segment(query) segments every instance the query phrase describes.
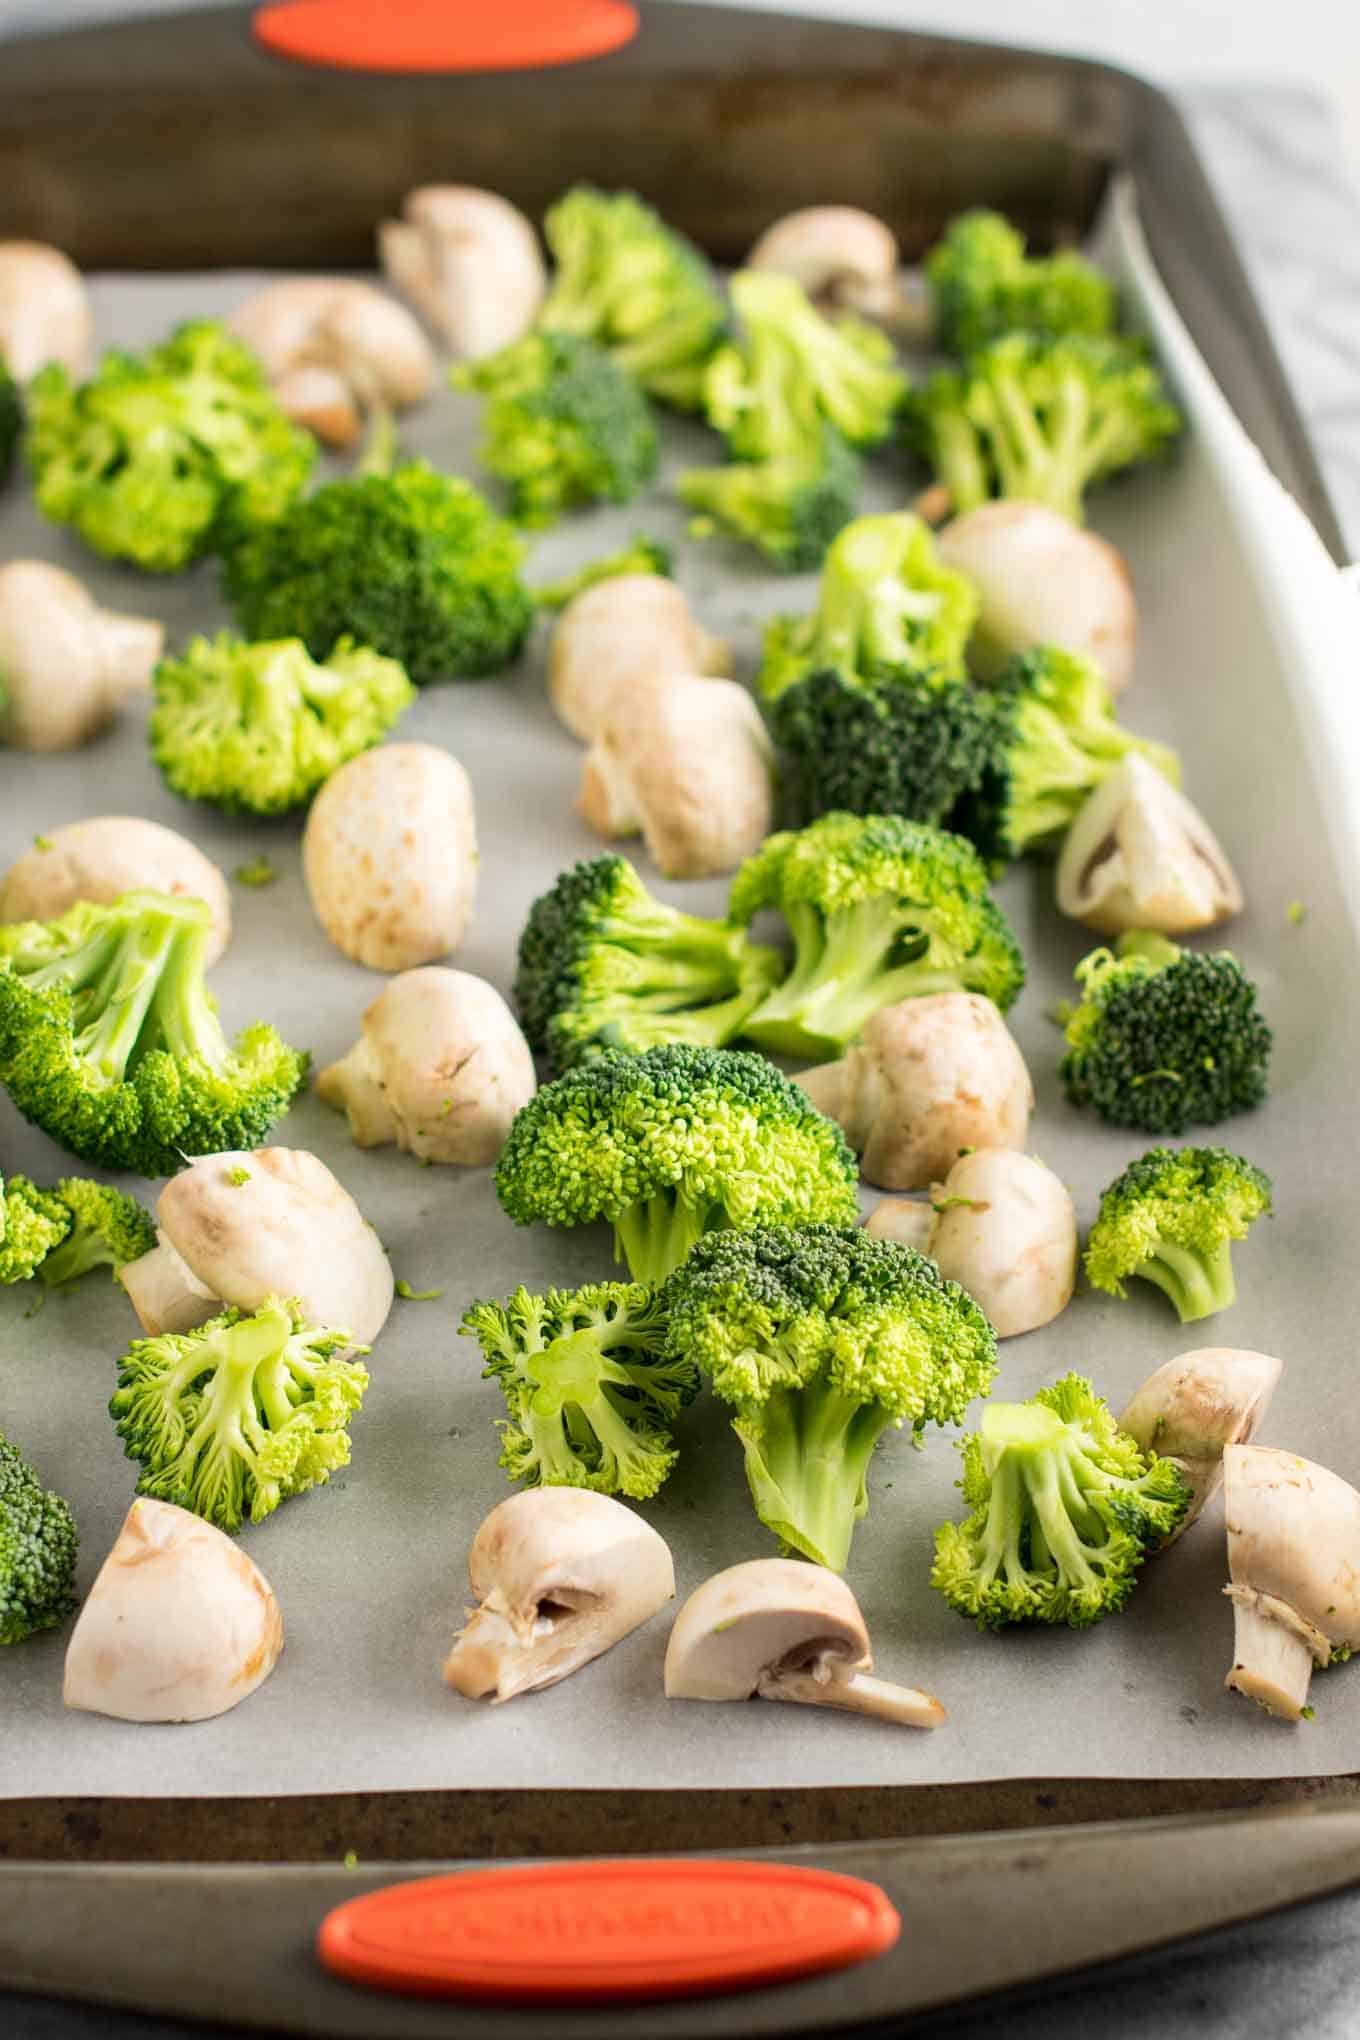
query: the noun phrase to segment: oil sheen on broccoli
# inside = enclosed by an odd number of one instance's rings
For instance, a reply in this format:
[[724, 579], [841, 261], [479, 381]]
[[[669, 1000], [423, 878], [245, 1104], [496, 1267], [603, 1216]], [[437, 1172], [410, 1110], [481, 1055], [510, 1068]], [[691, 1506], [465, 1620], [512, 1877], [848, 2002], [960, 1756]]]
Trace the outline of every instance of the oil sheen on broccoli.
[[77, 1609], [74, 1580], [78, 1541], [76, 1526], [69, 1505], [55, 1493], [45, 1491], [33, 1467], [12, 1441], [0, 1432], [0, 1646], [18, 1643], [64, 1622]]
[[1086, 1242], [1083, 1267], [1093, 1287], [1119, 1297], [1127, 1296], [1126, 1282], [1134, 1277], [1152, 1283], [1167, 1296], [1182, 1323], [1196, 1322], [1229, 1307], [1237, 1294], [1231, 1251], [1258, 1218], [1272, 1211], [1272, 1187], [1268, 1175], [1244, 1158], [1220, 1147], [1155, 1148], [1131, 1164], [1102, 1194], [1098, 1215]]
[[1066, 334], [1105, 335], [1113, 330], [1116, 308], [1114, 288], [1108, 277], [1076, 251], [1062, 249], [1045, 258], [1028, 256], [1022, 234], [999, 213], [978, 207], [954, 218], [926, 258], [925, 274], [932, 304], [934, 337], [943, 350], [964, 357], [1011, 331], [1034, 332], [1054, 337]]

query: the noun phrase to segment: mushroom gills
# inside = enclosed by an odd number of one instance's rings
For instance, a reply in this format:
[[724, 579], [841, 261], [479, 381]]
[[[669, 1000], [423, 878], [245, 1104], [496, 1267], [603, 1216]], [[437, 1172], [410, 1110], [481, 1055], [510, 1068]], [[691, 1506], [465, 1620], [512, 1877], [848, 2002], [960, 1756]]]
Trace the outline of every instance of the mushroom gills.
[[445, 1682], [465, 1696], [500, 1704], [520, 1694], [558, 1682], [606, 1650], [628, 1630], [615, 1630], [600, 1596], [561, 1585], [518, 1614], [497, 1592], [469, 1615], [444, 1664]]

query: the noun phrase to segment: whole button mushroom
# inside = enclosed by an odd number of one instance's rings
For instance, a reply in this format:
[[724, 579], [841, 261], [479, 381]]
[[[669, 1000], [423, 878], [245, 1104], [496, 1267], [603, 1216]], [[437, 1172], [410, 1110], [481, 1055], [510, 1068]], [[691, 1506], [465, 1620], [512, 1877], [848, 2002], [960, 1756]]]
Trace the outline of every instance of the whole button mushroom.
[[940, 558], [971, 580], [981, 600], [978, 617], [968, 648], [969, 665], [978, 678], [992, 680], [1011, 657], [1043, 643], [1093, 658], [1102, 668], [1111, 691], [1118, 694], [1132, 678], [1137, 632], [1137, 613], [1131, 580], [1122, 556], [1108, 542], [1044, 505], [1002, 500], [985, 504], [947, 523], [936, 537]]
[[205, 901], [212, 915], [212, 929], [204, 962], [210, 966], [224, 953], [232, 932], [229, 888], [221, 871], [193, 844], [173, 830], [141, 817], [105, 816], [71, 823], [45, 834], [13, 864], [0, 882], [0, 923], [54, 920], [78, 900], [109, 904], [127, 892], [144, 890]]
[[671, 674], [714, 676], [731, 675], [730, 649], [724, 641], [711, 637], [694, 618], [685, 595], [669, 580], [655, 574], [616, 575], [585, 589], [566, 606], [555, 626], [549, 649], [549, 694], [558, 716], [571, 733], [587, 743], [598, 734], [618, 695], [626, 699], [639, 677]]
[[924, 293], [917, 301], [906, 297], [900, 277], [900, 257], [897, 239], [886, 223], [862, 209], [842, 204], [802, 208], [779, 219], [758, 238], [747, 259], [747, 268], [769, 270], [794, 278], [811, 298], [825, 308], [848, 310], [922, 337], [930, 316]]
[[326, 782], [312, 805], [303, 835], [303, 875], [315, 911], [327, 935], [348, 957], [373, 969], [395, 972], [440, 959], [456, 947], [470, 918], [476, 889], [477, 851], [472, 789], [464, 768], [450, 753], [428, 743], [410, 742], [379, 746], [349, 761]]
[[435, 965], [399, 974], [364, 1012], [360, 1038], [348, 1055], [321, 1072], [316, 1088], [324, 1102], [346, 1113], [354, 1140], [361, 1148], [393, 1144], [429, 1162], [483, 1167], [498, 1158], [516, 1113], [534, 1093], [536, 1082], [531, 1052], [506, 1003], [492, 986], [472, 975]]
[[80, 272], [64, 253], [51, 245], [25, 240], [0, 241], [0, 355], [17, 381], [24, 384], [49, 362], [58, 362], [74, 378], [82, 378], [88, 365], [93, 333], [93, 319], [87, 290]]
[[147, 693], [164, 646], [165, 627], [156, 620], [102, 609], [76, 577], [45, 562], [19, 559], [0, 568], [0, 743], [40, 752], [76, 749], [102, 730], [131, 695]]
[[864, 1230], [872, 1237], [886, 1239], [927, 1255], [935, 1216], [929, 1200], [887, 1196], [877, 1204], [864, 1222]]
[[1062, 846], [1056, 869], [1057, 904], [1063, 913], [1104, 934], [1150, 929], [1172, 937], [1214, 926], [1242, 910], [1242, 889], [1221, 844], [1192, 803], [1143, 757], [1130, 752], [1081, 808]]
[[404, 198], [401, 220], [383, 222], [378, 231], [380, 260], [387, 275], [461, 358], [474, 359], [496, 352], [529, 332], [547, 290], [547, 274], [537, 235], [531, 223], [507, 200], [487, 190], [458, 184], [417, 187]]
[[1224, 1590], [1234, 1605], [1234, 1655], [1225, 1683], [1279, 1718], [1295, 1721], [1302, 1717], [1314, 1668], [1360, 1649], [1360, 1493], [1333, 1472], [1292, 1452], [1230, 1442], [1223, 1452], [1230, 1585]]
[[1210, 1348], [1189, 1351], [1163, 1364], [1141, 1386], [1119, 1417], [1119, 1428], [1144, 1448], [1177, 1460], [1194, 1493], [1190, 1508], [1167, 1543], [1173, 1542], [1196, 1519], [1221, 1484], [1225, 1446], [1250, 1443], [1263, 1419], [1282, 1372], [1282, 1362], [1271, 1356], [1248, 1349]]
[[435, 367], [432, 351], [418, 325], [404, 308], [367, 283], [345, 278], [301, 277], [278, 280], [247, 300], [231, 317], [231, 329], [259, 356], [284, 414], [332, 445], [349, 446], [360, 436], [363, 415], [370, 410], [401, 410], [421, 401], [433, 386]]
[[959, 1283], [977, 1302], [1001, 1338], [1017, 1336], [1050, 1322], [1069, 1304], [1075, 1284], [1078, 1247], [1076, 1218], [1070, 1194], [1057, 1176], [1041, 1161], [1010, 1148], [982, 1148], [959, 1158], [933, 1194], [934, 1214], [926, 1251], [945, 1276]]

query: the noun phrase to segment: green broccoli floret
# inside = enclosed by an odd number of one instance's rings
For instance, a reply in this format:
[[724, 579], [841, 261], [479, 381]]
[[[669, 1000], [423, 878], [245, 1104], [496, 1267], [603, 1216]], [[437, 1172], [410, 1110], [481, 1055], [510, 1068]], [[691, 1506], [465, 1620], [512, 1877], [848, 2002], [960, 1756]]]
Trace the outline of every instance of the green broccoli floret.
[[514, 996], [527, 1041], [560, 1072], [593, 1048], [612, 1047], [636, 1053], [669, 1041], [718, 1048], [738, 1037], [747, 1015], [779, 980], [784, 965], [779, 955], [728, 923], [690, 915], [654, 899], [631, 864], [617, 855], [604, 855], [569, 868], [532, 907], [519, 944]]
[[597, 501], [628, 502], [654, 477], [660, 442], [645, 394], [608, 352], [590, 340], [564, 333], [534, 332], [493, 355], [452, 369], [453, 386], [487, 396], [480, 458], [485, 466], [509, 485], [512, 513], [523, 526], [543, 526], [555, 522], [565, 509]]
[[497, 673], [517, 655], [534, 617], [534, 600], [520, 578], [524, 542], [470, 484], [413, 461], [394, 472], [329, 483], [227, 552], [223, 586], [246, 636], [253, 639], [301, 638], [314, 658], [324, 659], [345, 636], [400, 663], [415, 684]]
[[129, 1194], [91, 1179], [71, 1177], [59, 1180], [54, 1193], [68, 1214], [69, 1231], [43, 1260], [37, 1272], [48, 1287], [59, 1287], [80, 1278], [97, 1267], [107, 1266], [113, 1273], [157, 1248], [157, 1229], [152, 1216]]
[[5, 480], [22, 433], [23, 421], [22, 403], [17, 383], [4, 358], [0, 354], [0, 484]]
[[175, 572], [253, 526], [278, 517], [302, 491], [315, 457], [315, 441], [283, 416], [256, 357], [221, 325], [203, 320], [182, 325], [168, 340], [140, 355], [106, 352], [91, 380], [76, 386], [60, 363], [48, 363], [29, 384], [27, 452], [39, 508], [54, 522], [72, 526], [94, 551], [157, 572]]
[[575, 573], [551, 582], [534, 585], [531, 591], [539, 608], [558, 610], [564, 608], [580, 594], [599, 581], [625, 575], [652, 575], [667, 578], [673, 578], [673, 555], [666, 545], [643, 534], [636, 534], [627, 546], [614, 553], [587, 563]]
[[666, 1321], [657, 1292], [639, 1284], [606, 1283], [536, 1296], [521, 1286], [505, 1304], [477, 1302], [464, 1315], [460, 1331], [479, 1340], [487, 1364], [483, 1376], [497, 1378], [505, 1395], [510, 1418], [502, 1427], [501, 1465], [511, 1479], [534, 1485], [567, 1485], [645, 1501], [658, 1492], [678, 1458], [669, 1426], [698, 1391], [699, 1377], [693, 1362], [679, 1356], [662, 1358]]
[[134, 891], [109, 904], [78, 903], [57, 920], [0, 926], [0, 1078], [20, 1111], [68, 1150], [91, 1162], [155, 1177], [175, 1172], [189, 1156], [253, 1147], [283, 1112], [305, 1079], [308, 1058], [286, 1045], [272, 1027], [258, 1022], [228, 1043], [204, 978], [204, 953], [211, 931], [211, 913], [202, 901]]
[[72, 1229], [73, 1215], [59, 1195], [39, 1189], [27, 1176], [15, 1175], [0, 1180], [0, 1284], [11, 1285], [29, 1279]]
[[1081, 524], [1085, 491], [1095, 482], [1163, 454], [1183, 424], [1146, 352], [1133, 341], [1078, 335], [1051, 341], [1031, 334], [1010, 333], [973, 357], [965, 373], [941, 371], [910, 400], [909, 433], [948, 493], [954, 514], [964, 513], [995, 496], [1043, 503]]
[[1089, 954], [1075, 967], [1082, 998], [1065, 1015], [1066, 1051], [1059, 1070], [1071, 1102], [1093, 1108], [1106, 1122], [1154, 1134], [1179, 1134], [1192, 1125], [1211, 1125], [1260, 1104], [1265, 1097], [1273, 1033], [1258, 1009], [1256, 988], [1231, 953], [1206, 954], [1183, 949], [1158, 934], [1139, 932], [1121, 937], [1114, 951], [1102, 946]]
[[723, 299], [701, 253], [634, 193], [606, 193], [589, 185], [577, 185], [547, 212], [543, 230], [557, 269], [537, 322], [540, 329], [594, 339], [650, 394], [675, 407], [695, 411], [701, 403], [704, 368], [727, 325]]
[[1181, 778], [1180, 761], [1173, 748], [1132, 735], [1116, 719], [1114, 701], [1101, 668], [1094, 661], [1052, 645], [1042, 645], [1012, 659], [990, 689], [993, 737], [987, 766], [948, 818], [948, 826], [969, 838], [989, 861], [1005, 862], [1029, 852], [1055, 851], [1088, 798], [1127, 754], [1137, 751], [1178, 787]]
[[767, 719], [780, 755], [780, 778], [791, 815], [804, 822], [837, 810], [858, 815], [893, 815], [931, 824], [943, 821], [984, 773], [995, 747], [993, 710], [982, 692], [948, 676], [906, 672], [892, 681], [861, 687], [827, 668], [782, 691], [768, 708]]
[[857, 457], [836, 431], [826, 425], [806, 445], [763, 461], [732, 461], [725, 465], [685, 470], [676, 480], [678, 498], [700, 516], [692, 530], [694, 536], [708, 536], [708, 523], [755, 546], [779, 571], [802, 572], [819, 566], [832, 539], [856, 513], [861, 475]]
[[1067, 334], [1105, 335], [1113, 330], [1117, 302], [1111, 280], [1076, 251], [1060, 250], [1045, 259], [1027, 256], [1023, 236], [1000, 213], [976, 208], [953, 219], [923, 265], [932, 303], [935, 339], [944, 350], [965, 357], [1008, 332], [1019, 330], [1055, 336]]
[[855, 1523], [867, 1512], [867, 1473], [874, 1448], [888, 1426], [958, 1423], [973, 1397], [987, 1393], [996, 1368], [996, 1334], [974, 1301], [919, 1252], [852, 1227], [767, 1225], [703, 1238], [665, 1286], [662, 1300], [670, 1321], [667, 1351], [696, 1362], [720, 1398], [732, 1405], [757, 1515], [786, 1547], [839, 1572], [846, 1565]]
[[1170, 1300], [1182, 1324], [1198, 1321], [1231, 1306], [1237, 1294], [1230, 1250], [1260, 1216], [1271, 1211], [1271, 1181], [1258, 1167], [1224, 1148], [1153, 1149], [1132, 1164], [1106, 1189], [1085, 1248], [1084, 1267], [1092, 1286], [1123, 1298], [1127, 1279], [1137, 1277], [1155, 1284]]
[[119, 1362], [118, 1384], [109, 1406], [127, 1456], [142, 1464], [136, 1491], [186, 1508], [234, 1535], [245, 1515], [258, 1524], [286, 1499], [324, 1482], [351, 1459], [348, 1427], [369, 1383], [368, 1371], [359, 1360], [335, 1357], [342, 1351], [364, 1353], [345, 1329], [308, 1325], [297, 1302], [271, 1298], [252, 1316], [231, 1308], [187, 1334], [167, 1333], [134, 1341]]
[[148, 723], [152, 755], [173, 791], [185, 799], [207, 801], [229, 813], [281, 814], [302, 806], [344, 762], [380, 741], [417, 695], [400, 663], [341, 639], [323, 665], [314, 662], [298, 638], [251, 644], [223, 632], [214, 639], [195, 637], [178, 656], [160, 661], [154, 676], [155, 703]]
[[817, 672], [830, 669], [852, 686], [926, 673], [937, 682], [963, 672], [963, 653], [977, 618], [979, 599], [972, 583], [940, 561], [929, 525], [908, 511], [858, 517], [840, 532], [826, 555], [816, 611], [805, 617], [775, 616], [766, 627], [758, 690], [767, 701], [774, 701], [790, 687]]
[[77, 1609], [74, 1581], [78, 1536], [71, 1510], [62, 1498], [43, 1489], [35, 1471], [15, 1445], [0, 1432], [0, 1645], [12, 1645], [60, 1624]]
[[739, 459], [764, 460], [788, 452], [793, 444], [806, 444], [821, 418], [829, 422], [851, 446], [866, 448], [880, 444], [891, 435], [907, 392], [907, 379], [896, 364], [893, 343], [880, 328], [848, 315], [832, 321], [816, 309], [797, 280], [770, 270], [745, 270], [732, 277], [730, 292], [743, 337], [718, 349], [704, 377], [704, 405], [709, 422], [726, 437], [731, 453]]
[[839, 1058], [875, 1010], [906, 998], [950, 990], [977, 991], [1006, 1011], [1024, 983], [1024, 960], [1006, 919], [987, 893], [987, 870], [971, 844], [942, 830], [893, 815], [861, 817], [833, 811], [801, 831], [777, 833], [735, 874], [728, 913], [735, 925], [747, 926], [758, 912], [772, 907], [784, 914], [795, 951], [789, 975], [744, 1022], [744, 1034], [769, 1050], [821, 1060]]
[[573, 1227], [604, 1221], [614, 1227], [616, 1252], [637, 1282], [662, 1281], [706, 1231], [770, 1223], [824, 1222], [853, 1225], [858, 1211], [856, 1162], [838, 1126], [815, 1110], [806, 1094], [761, 1055], [667, 1044], [636, 1055], [604, 1050], [540, 1089], [515, 1118], [497, 1168], [496, 1187], [502, 1206], [515, 1223]]
[[974, 1513], [963, 1523], [939, 1527], [931, 1583], [959, 1613], [994, 1631], [1021, 1622], [1057, 1623], [1081, 1629], [1124, 1607], [1143, 1561], [1183, 1521], [1192, 1492], [1174, 1461], [1143, 1450], [1118, 1425], [1088, 1379], [1072, 1373], [1022, 1403], [988, 1403], [978, 1431], [961, 1442], [965, 1468], [958, 1484]]

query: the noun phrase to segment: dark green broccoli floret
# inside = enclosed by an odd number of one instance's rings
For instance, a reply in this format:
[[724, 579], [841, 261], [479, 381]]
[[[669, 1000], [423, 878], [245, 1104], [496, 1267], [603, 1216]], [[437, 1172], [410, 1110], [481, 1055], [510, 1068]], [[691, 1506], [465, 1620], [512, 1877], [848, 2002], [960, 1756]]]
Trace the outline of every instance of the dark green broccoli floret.
[[154, 1176], [172, 1173], [193, 1155], [253, 1147], [285, 1109], [305, 1078], [308, 1058], [287, 1046], [272, 1027], [258, 1022], [229, 1043], [204, 980], [204, 955], [211, 932], [211, 913], [202, 901], [134, 891], [107, 905], [80, 902], [55, 921], [18, 923], [0, 928], [0, 1076], [18, 1109], [68, 1150], [92, 1162]]
[[0, 484], [5, 480], [20, 438], [23, 424], [22, 404], [17, 382], [0, 354]]
[[171, 788], [184, 799], [207, 801], [230, 813], [280, 814], [303, 805], [339, 766], [379, 741], [417, 696], [400, 663], [341, 639], [323, 665], [314, 662], [298, 638], [251, 644], [222, 632], [214, 639], [194, 637], [179, 656], [160, 661], [154, 676], [155, 702], [148, 725], [152, 754]]
[[948, 492], [953, 513], [964, 513], [994, 496], [1040, 502], [1081, 524], [1085, 490], [1095, 482], [1162, 454], [1183, 427], [1180, 414], [1167, 397], [1156, 368], [1142, 348], [1131, 341], [1078, 335], [1051, 341], [1030, 334], [1010, 333], [973, 357], [964, 373], [941, 371], [911, 398], [910, 434]]
[[39, 508], [56, 523], [73, 526], [93, 550], [152, 571], [174, 572], [250, 528], [279, 516], [300, 493], [311, 470], [316, 448], [312, 436], [286, 420], [254, 355], [219, 324], [202, 321], [183, 325], [165, 342], [140, 355], [108, 351], [90, 381], [74, 386], [64, 366], [49, 362], [29, 384], [27, 452]]
[[614, 553], [589, 562], [575, 573], [551, 582], [534, 585], [531, 592], [538, 607], [556, 610], [564, 608], [586, 589], [605, 579], [626, 575], [651, 575], [668, 578], [673, 577], [673, 556], [666, 545], [643, 534], [637, 534], [625, 547]]
[[680, 409], [698, 409], [701, 399], [704, 366], [726, 327], [725, 305], [704, 259], [693, 245], [667, 226], [652, 208], [631, 192], [607, 193], [586, 184], [572, 189], [547, 212], [543, 231], [557, 268], [537, 322], [541, 329], [587, 337], [601, 346], [650, 394]]
[[614, 1226], [616, 1252], [638, 1282], [656, 1282], [668, 1275], [704, 1233], [726, 1227], [818, 1221], [851, 1225], [857, 1217], [857, 1167], [839, 1127], [815, 1110], [805, 1093], [760, 1055], [667, 1044], [636, 1056], [606, 1049], [542, 1088], [516, 1116], [497, 1168], [496, 1187], [502, 1206], [516, 1223], [572, 1227], [603, 1221]]
[[780, 777], [792, 816], [804, 821], [838, 810], [859, 815], [895, 815], [927, 823], [941, 823], [964, 794], [976, 785], [994, 751], [994, 713], [982, 692], [944, 675], [905, 672], [894, 680], [866, 687], [849, 682], [829, 668], [815, 673], [782, 692], [767, 709], [769, 725], [780, 754]]
[[1122, 1431], [1088, 1379], [1072, 1373], [1022, 1403], [988, 1403], [978, 1431], [961, 1442], [965, 1468], [958, 1484], [974, 1513], [963, 1523], [938, 1528], [932, 1583], [956, 1611], [995, 1631], [1014, 1623], [1039, 1622], [1085, 1627], [1125, 1606], [1144, 1558], [1178, 1527], [1189, 1505], [1192, 1490], [1173, 1461], [1143, 1450]]
[[60, 1624], [77, 1608], [74, 1581], [78, 1542], [76, 1526], [69, 1506], [58, 1496], [43, 1489], [35, 1471], [14, 1444], [0, 1432], [0, 1645], [11, 1645]]
[[532, 1484], [580, 1486], [602, 1493], [647, 1500], [659, 1490], [678, 1459], [669, 1424], [697, 1393], [700, 1378], [693, 1362], [681, 1357], [662, 1358], [666, 1321], [657, 1292], [640, 1284], [606, 1283], [536, 1296], [521, 1286], [505, 1304], [477, 1302], [463, 1316], [461, 1331], [478, 1339], [487, 1363], [483, 1376], [499, 1379], [510, 1415], [503, 1427], [500, 1463], [510, 1477]]
[[272, 1298], [252, 1316], [230, 1309], [190, 1332], [136, 1339], [119, 1362], [118, 1386], [108, 1406], [127, 1456], [142, 1464], [136, 1491], [186, 1508], [234, 1535], [248, 1511], [252, 1523], [262, 1521], [285, 1499], [325, 1482], [350, 1460], [349, 1423], [361, 1405], [370, 1376], [361, 1361], [335, 1356], [363, 1351], [343, 1328], [309, 1326], [296, 1302]]
[[107, 1266], [116, 1278], [118, 1270], [157, 1248], [157, 1230], [153, 1218], [132, 1195], [90, 1179], [72, 1177], [59, 1180], [54, 1193], [67, 1212], [70, 1227], [64, 1239], [44, 1258], [37, 1272], [48, 1287], [58, 1287], [78, 1279], [95, 1268]]
[[799, 832], [776, 833], [736, 874], [729, 903], [731, 921], [743, 927], [767, 907], [781, 911], [793, 936], [794, 956], [790, 974], [745, 1021], [744, 1034], [772, 1051], [824, 1060], [840, 1057], [874, 1011], [905, 998], [949, 990], [977, 991], [1006, 1010], [1022, 990], [1025, 964], [1011, 929], [987, 891], [987, 871], [974, 848], [957, 835], [895, 816], [831, 813]]
[[926, 258], [925, 273], [933, 309], [934, 337], [944, 350], [964, 357], [1010, 331], [1029, 331], [1054, 336], [1074, 333], [1104, 335], [1114, 328], [1116, 305], [1113, 283], [1076, 251], [1060, 250], [1045, 259], [1027, 256], [1023, 237], [1000, 213], [977, 208], [955, 218]]
[[718, 1048], [737, 1038], [747, 1015], [778, 980], [784, 967], [778, 954], [727, 923], [690, 915], [654, 899], [626, 859], [608, 854], [570, 868], [534, 903], [520, 939], [514, 997], [530, 1048], [547, 1055], [555, 1071], [564, 1069], [593, 1047], [611, 1047], [637, 1052], [668, 1041]]
[[991, 687], [992, 741], [987, 767], [948, 818], [948, 826], [969, 838], [989, 860], [1006, 861], [1032, 851], [1055, 851], [1087, 799], [1126, 755], [1137, 751], [1178, 787], [1181, 778], [1179, 757], [1171, 747], [1134, 736], [1118, 722], [1108, 683], [1095, 661], [1047, 644], [1013, 658]]
[[1261, 1169], [1223, 1148], [1154, 1149], [1133, 1163], [1106, 1189], [1085, 1248], [1084, 1267], [1092, 1286], [1122, 1298], [1126, 1295], [1125, 1282], [1134, 1276], [1153, 1283], [1167, 1295], [1183, 1324], [1193, 1322], [1226, 1309], [1235, 1300], [1236, 1288], [1231, 1256], [1233, 1242], [1244, 1239], [1254, 1221], [1271, 1210], [1271, 1181]]
[[10, 1285], [29, 1279], [72, 1229], [72, 1212], [58, 1195], [39, 1189], [27, 1176], [15, 1175], [0, 1180], [0, 1284]]
[[987, 1392], [996, 1369], [996, 1334], [975, 1302], [930, 1261], [910, 1248], [849, 1228], [817, 1224], [720, 1233], [701, 1240], [662, 1292], [670, 1323], [667, 1351], [696, 1362], [721, 1398], [734, 1406], [733, 1427], [742, 1443], [756, 1513], [785, 1546], [837, 1571], [846, 1564], [855, 1523], [867, 1510], [867, 1473], [873, 1449], [888, 1426], [958, 1423], [972, 1398]]
[[314, 658], [325, 659], [344, 636], [400, 662], [414, 683], [497, 673], [517, 655], [533, 619], [534, 601], [520, 578], [524, 542], [470, 484], [413, 461], [390, 473], [328, 483], [227, 553], [223, 585], [245, 634], [252, 639], [301, 638]]
[[1265, 1095], [1273, 1034], [1258, 1009], [1256, 988], [1231, 953], [1205, 954], [1183, 949], [1156, 934], [1139, 933], [1122, 936], [1115, 951], [1102, 947], [1090, 953], [1075, 969], [1082, 996], [1065, 1018], [1066, 1051], [1059, 1071], [1071, 1102], [1095, 1109], [1107, 1122], [1155, 1134], [1179, 1134], [1192, 1125], [1211, 1125], [1260, 1104]]
[[743, 460], [767, 460], [813, 438], [819, 419], [828, 421], [850, 445], [867, 449], [890, 436], [907, 392], [907, 380], [896, 364], [893, 344], [880, 328], [848, 315], [832, 321], [816, 309], [797, 280], [770, 270], [744, 270], [731, 279], [731, 296], [743, 337], [717, 350], [704, 378], [704, 403], [709, 422], [726, 437], [732, 455]]
[[707, 536], [707, 522], [753, 545], [781, 571], [801, 572], [819, 566], [832, 539], [855, 514], [861, 476], [856, 456], [839, 434], [827, 425], [804, 446], [760, 461], [734, 461], [722, 465], [682, 471], [675, 484], [680, 501], [699, 514], [693, 535]]

